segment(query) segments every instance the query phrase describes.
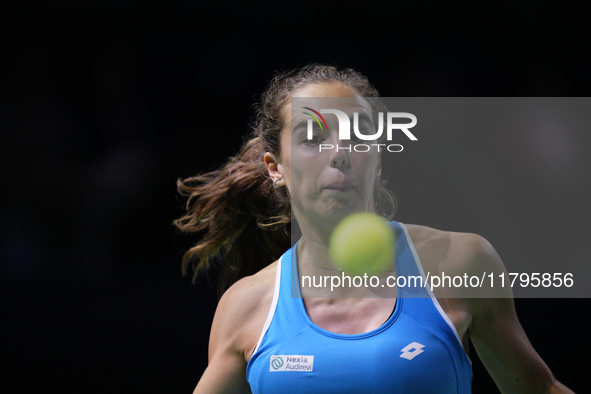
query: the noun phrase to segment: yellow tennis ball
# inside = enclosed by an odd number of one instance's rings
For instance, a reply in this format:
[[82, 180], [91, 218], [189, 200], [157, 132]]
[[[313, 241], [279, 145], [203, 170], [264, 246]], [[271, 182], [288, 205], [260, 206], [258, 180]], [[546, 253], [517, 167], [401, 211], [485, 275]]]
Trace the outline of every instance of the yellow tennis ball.
[[391, 226], [382, 218], [375, 214], [366, 212], [359, 212], [351, 215], [342, 220], [336, 227], [331, 235], [329, 248], [330, 256], [335, 267], [354, 275], [375, 275], [386, 271], [391, 265], [394, 259], [394, 253], [393, 249], [395, 244], [394, 233]]

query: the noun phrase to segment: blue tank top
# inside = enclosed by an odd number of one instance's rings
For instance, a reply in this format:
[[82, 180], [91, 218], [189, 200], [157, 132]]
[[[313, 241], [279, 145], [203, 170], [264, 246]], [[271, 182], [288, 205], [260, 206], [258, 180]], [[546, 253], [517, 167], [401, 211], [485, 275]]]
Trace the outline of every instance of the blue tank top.
[[[382, 394], [391, 393], [433, 394], [462, 393], [471, 393], [472, 368], [471, 363], [464, 350], [454, 326], [428, 288], [410, 289], [398, 286], [396, 303], [393, 313], [383, 325], [372, 331], [360, 334], [349, 335], [330, 332], [314, 324], [307, 314], [302, 297], [292, 298], [291, 289], [293, 283], [296, 294], [300, 294], [297, 270], [297, 244], [282, 256], [278, 265], [274, 296], [269, 314], [258, 343], [247, 366], [247, 378], [253, 394], [350, 393]], [[404, 225], [396, 222], [391, 222], [397, 237], [395, 249], [396, 276], [425, 275], [412, 242]]]

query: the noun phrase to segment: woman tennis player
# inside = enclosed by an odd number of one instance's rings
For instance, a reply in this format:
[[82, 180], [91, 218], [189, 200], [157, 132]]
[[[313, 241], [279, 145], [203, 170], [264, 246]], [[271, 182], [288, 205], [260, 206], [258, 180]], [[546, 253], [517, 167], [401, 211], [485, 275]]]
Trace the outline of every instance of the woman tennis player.
[[[335, 127], [319, 128], [310, 139], [304, 127], [293, 127], [308, 115], [292, 119], [291, 103], [293, 98], [346, 98], [354, 110], [372, 119], [372, 105], [366, 98], [379, 96], [364, 76], [350, 69], [340, 70], [330, 66], [312, 65], [276, 76], [262, 97], [251, 137], [238, 155], [217, 171], [179, 181], [179, 191], [188, 198], [186, 215], [174, 222], [182, 231], [206, 233], [184, 256], [183, 269], [195, 262], [195, 274], [208, 268], [214, 257], [223, 257], [219, 288], [221, 297], [211, 328], [208, 365], [194, 392], [200, 394], [223, 393], [380, 393], [471, 393], [472, 366], [467, 353], [470, 340], [502, 393], [573, 393], [555, 378], [529, 342], [517, 318], [511, 292], [490, 298], [468, 298], [460, 287], [453, 298], [430, 293], [426, 287], [418, 290], [421, 294], [399, 287], [387, 297], [371, 296], [370, 289], [362, 288], [334, 297], [315, 298], [304, 291], [300, 277], [333, 275], [339, 272], [329, 257], [329, 242], [332, 231], [340, 221], [354, 212], [373, 212], [390, 221], [394, 212], [394, 199], [380, 180], [380, 154], [376, 149], [366, 152], [343, 149], [318, 150], [319, 144], [340, 145]], [[479, 266], [491, 272], [503, 272], [504, 267], [492, 245], [476, 234], [447, 232], [393, 221], [389, 223], [396, 237], [395, 256], [389, 267], [380, 274], [382, 279], [391, 276], [473, 272]], [[291, 249], [290, 228], [292, 211], [301, 231], [301, 237]]]

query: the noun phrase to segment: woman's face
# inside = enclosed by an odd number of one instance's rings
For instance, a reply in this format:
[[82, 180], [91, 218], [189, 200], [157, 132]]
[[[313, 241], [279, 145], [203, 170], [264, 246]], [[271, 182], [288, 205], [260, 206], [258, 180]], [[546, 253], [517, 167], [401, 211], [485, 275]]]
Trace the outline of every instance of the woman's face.
[[[281, 177], [279, 184], [287, 187], [291, 197], [292, 208], [300, 225], [307, 223], [333, 227], [343, 218], [354, 212], [365, 211], [374, 211], [373, 200], [373, 193], [377, 172], [380, 171], [379, 154], [376, 147], [372, 147], [368, 152], [356, 152], [351, 146], [368, 141], [357, 141], [351, 130], [351, 140], [339, 140], [339, 123], [335, 114], [323, 114], [328, 130], [313, 122], [314, 127], [313, 140], [308, 139], [308, 119], [313, 119], [303, 112], [312, 112], [299, 106], [304, 106], [320, 111], [320, 109], [338, 109], [346, 113], [353, 124], [353, 112], [359, 113], [359, 129], [373, 130], [372, 115], [370, 105], [350, 87], [342, 83], [335, 82], [308, 85], [294, 92], [291, 103], [283, 109], [284, 127], [280, 134], [281, 142], [281, 157], [276, 160], [276, 175]], [[272, 177], [272, 166], [268, 166]], [[328, 148], [331, 144], [334, 148]]]

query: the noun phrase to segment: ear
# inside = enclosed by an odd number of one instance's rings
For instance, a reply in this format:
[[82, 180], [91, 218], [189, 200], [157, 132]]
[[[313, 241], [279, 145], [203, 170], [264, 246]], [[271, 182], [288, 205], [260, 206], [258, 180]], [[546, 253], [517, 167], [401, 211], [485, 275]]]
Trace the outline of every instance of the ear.
[[273, 181], [278, 180], [279, 182], [282, 178], [282, 175], [279, 170], [279, 162], [275, 156], [269, 152], [264, 153], [264, 160], [266, 168], [270, 176]]

